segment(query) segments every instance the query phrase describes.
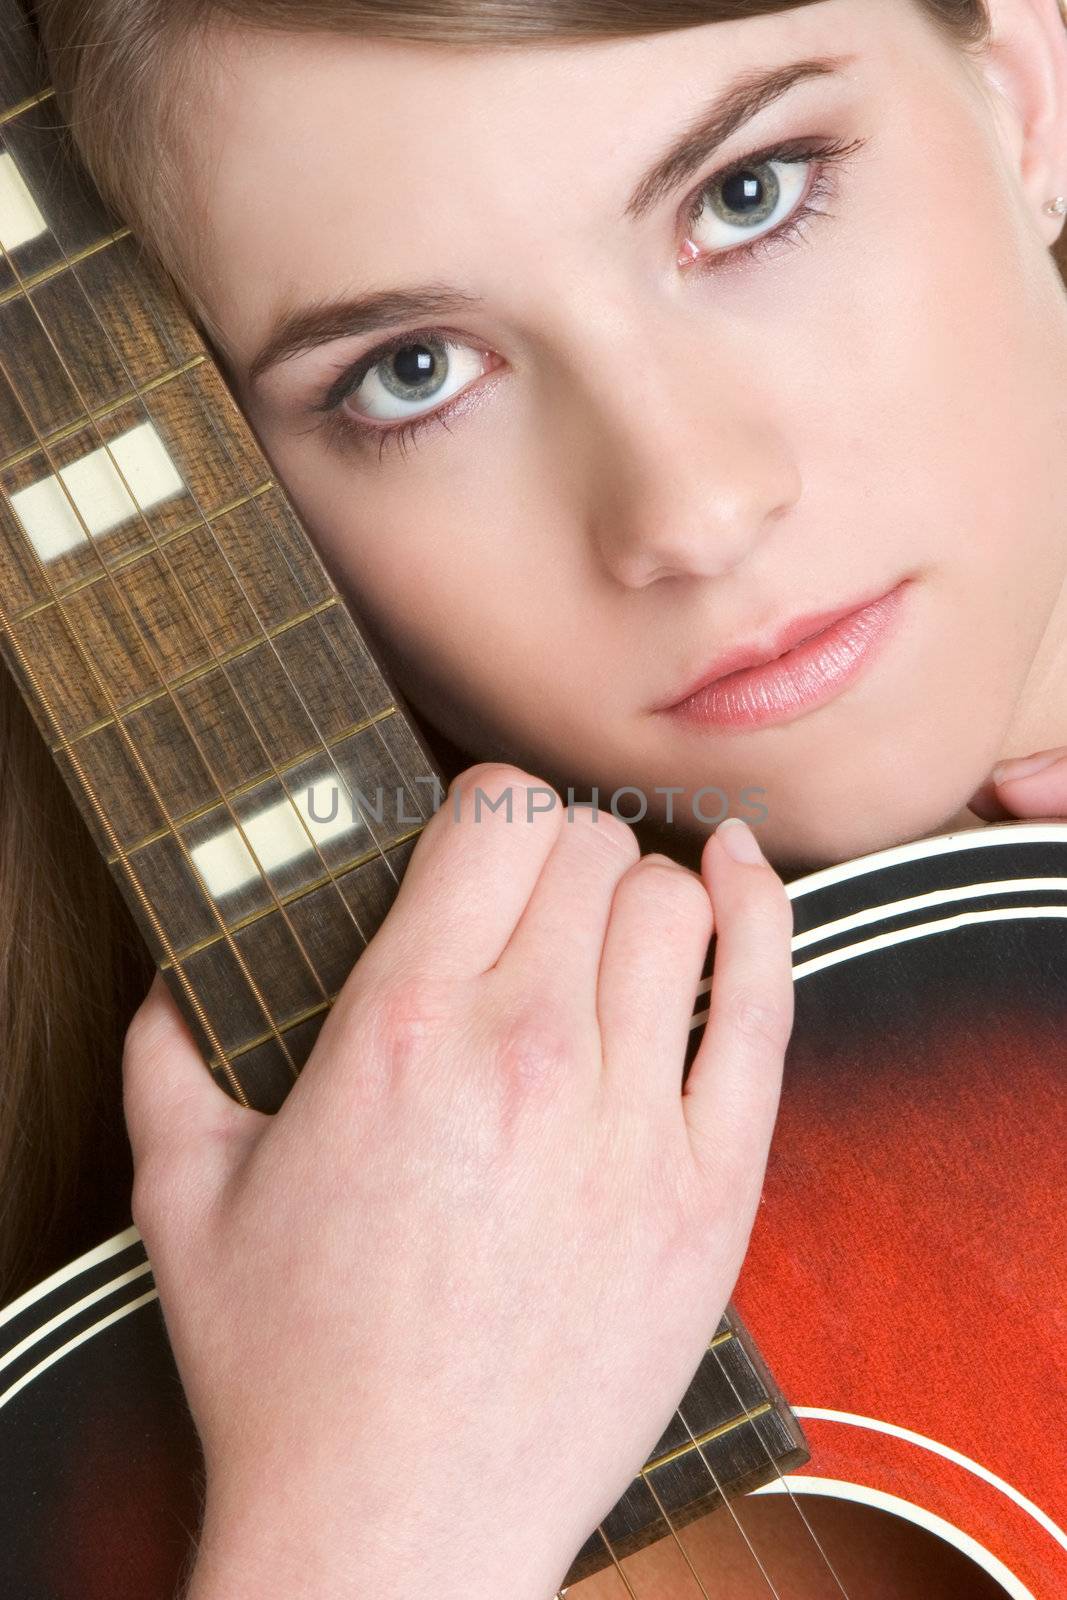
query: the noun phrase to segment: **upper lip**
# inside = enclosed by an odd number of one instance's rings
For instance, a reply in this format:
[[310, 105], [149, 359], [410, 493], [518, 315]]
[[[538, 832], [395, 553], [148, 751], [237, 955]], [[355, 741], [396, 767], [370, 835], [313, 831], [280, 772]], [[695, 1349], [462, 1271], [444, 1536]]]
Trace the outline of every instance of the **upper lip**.
[[724, 652], [702, 671], [698, 678], [657, 705], [654, 710], [664, 710], [682, 703], [719, 680], [732, 674], [771, 662], [810, 638], [824, 631], [834, 624], [866, 608], [893, 591], [884, 589], [866, 597], [823, 612], [807, 614], [794, 619], [778, 629], [775, 634], [735, 646]]

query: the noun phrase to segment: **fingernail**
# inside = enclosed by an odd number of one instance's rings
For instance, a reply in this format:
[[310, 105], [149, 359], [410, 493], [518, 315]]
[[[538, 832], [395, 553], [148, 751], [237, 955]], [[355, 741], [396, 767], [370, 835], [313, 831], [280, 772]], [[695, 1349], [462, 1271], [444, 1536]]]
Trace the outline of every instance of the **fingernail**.
[[754, 834], [742, 818], [728, 817], [717, 826], [715, 834], [727, 852], [734, 860], [748, 864], [764, 863], [765, 859]]
[[999, 763], [993, 770], [993, 779], [997, 783], [1028, 777], [1046, 769], [1064, 757], [1067, 753], [1064, 749], [1052, 750], [1025, 758], [1019, 758]]

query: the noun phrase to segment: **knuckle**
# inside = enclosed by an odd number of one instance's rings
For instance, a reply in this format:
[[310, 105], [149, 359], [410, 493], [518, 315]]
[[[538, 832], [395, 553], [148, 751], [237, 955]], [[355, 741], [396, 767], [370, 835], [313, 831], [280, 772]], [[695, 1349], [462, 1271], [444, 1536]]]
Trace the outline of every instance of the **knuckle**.
[[587, 805], [578, 805], [573, 810], [574, 825], [581, 829], [580, 838], [582, 848], [591, 853], [599, 853], [612, 862], [617, 862], [620, 854], [635, 864], [640, 857], [640, 847], [634, 830], [628, 823], [608, 812], [598, 811]]
[[450, 814], [484, 820], [500, 816], [509, 821], [538, 822], [543, 826], [542, 817], [554, 818], [558, 828], [562, 800], [557, 790], [536, 776], [513, 764], [491, 761], [474, 765], [458, 775], [449, 791], [453, 803]]
[[553, 1008], [528, 1001], [510, 1011], [502, 1020], [497, 1034], [495, 1052], [499, 1068], [510, 1091], [520, 1096], [551, 1094], [562, 1084], [571, 1082], [574, 1073], [576, 1047], [573, 1027], [567, 1027], [553, 1020]]
[[792, 1025], [792, 1006], [765, 995], [742, 990], [730, 995], [727, 1004], [727, 1021], [733, 1032], [744, 1041], [756, 1046], [777, 1051], [784, 1049], [788, 1041]]
[[669, 857], [653, 854], [641, 858], [632, 873], [638, 880], [643, 893], [656, 898], [657, 902], [667, 904], [673, 912], [701, 922], [706, 921], [710, 927], [712, 916], [711, 902], [702, 881], [693, 873], [673, 862]]
[[525, 788], [540, 783], [539, 779], [515, 765], [498, 761], [488, 761], [475, 764], [463, 770], [454, 780], [450, 792], [458, 792], [464, 796], [471, 795], [478, 789], [494, 794], [505, 791], [509, 786]]
[[372, 1053], [380, 1068], [394, 1075], [415, 1067], [441, 1048], [449, 1036], [454, 1014], [454, 984], [446, 984], [424, 973], [390, 977], [368, 998], [367, 1015], [372, 1024], [374, 1045]]

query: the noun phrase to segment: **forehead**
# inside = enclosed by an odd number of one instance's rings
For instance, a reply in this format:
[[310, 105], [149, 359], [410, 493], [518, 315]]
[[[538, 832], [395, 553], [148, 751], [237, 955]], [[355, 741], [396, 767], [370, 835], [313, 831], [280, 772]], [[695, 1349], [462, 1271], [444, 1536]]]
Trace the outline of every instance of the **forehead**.
[[565, 237], [578, 260], [607, 245], [605, 223], [617, 228], [634, 180], [702, 105], [739, 76], [812, 55], [861, 53], [875, 42], [884, 61], [907, 8], [898, 0], [823, 0], [796, 10], [638, 37], [567, 44], [473, 48], [322, 33], [217, 32], [198, 72], [195, 110], [185, 130], [201, 228], [203, 298], [238, 365], [280, 308], [315, 298], [436, 277], [481, 291], [505, 269], [526, 269]]

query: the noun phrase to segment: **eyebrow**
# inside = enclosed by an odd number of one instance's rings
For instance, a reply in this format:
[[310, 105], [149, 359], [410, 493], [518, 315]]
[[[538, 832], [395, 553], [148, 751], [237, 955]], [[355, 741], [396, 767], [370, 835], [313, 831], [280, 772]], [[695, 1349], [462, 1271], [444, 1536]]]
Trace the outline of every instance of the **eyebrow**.
[[[483, 304], [483, 298], [446, 285], [431, 284], [408, 290], [387, 290], [325, 301], [283, 313], [248, 367], [246, 383], [253, 388], [269, 369], [314, 347], [419, 319], [450, 316]], [[746, 73], [702, 110], [638, 183], [622, 215], [638, 221], [665, 195], [677, 187], [742, 125], [799, 83], [837, 72], [851, 57], [813, 57], [778, 68]]]

